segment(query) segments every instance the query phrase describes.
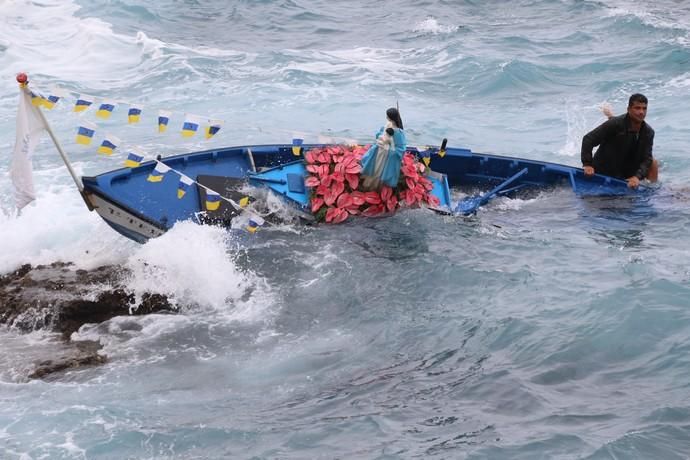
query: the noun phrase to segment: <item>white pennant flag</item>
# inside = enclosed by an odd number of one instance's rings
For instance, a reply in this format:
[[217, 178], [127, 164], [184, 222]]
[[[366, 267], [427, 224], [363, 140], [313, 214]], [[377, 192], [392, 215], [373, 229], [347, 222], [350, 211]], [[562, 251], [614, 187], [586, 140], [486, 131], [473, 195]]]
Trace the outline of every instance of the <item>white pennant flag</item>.
[[47, 128], [38, 112], [39, 108], [32, 105], [30, 96], [27, 91], [21, 89], [16, 123], [16, 141], [10, 168], [10, 175], [14, 188], [16, 206], [20, 210], [35, 199], [32, 169], [32, 155], [42, 133]]

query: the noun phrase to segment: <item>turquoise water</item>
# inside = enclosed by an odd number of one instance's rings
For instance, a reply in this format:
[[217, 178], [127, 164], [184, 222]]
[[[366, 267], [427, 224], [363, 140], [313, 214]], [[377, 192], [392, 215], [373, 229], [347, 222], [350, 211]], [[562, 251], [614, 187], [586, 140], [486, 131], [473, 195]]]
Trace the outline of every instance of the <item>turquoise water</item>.
[[[120, 318], [81, 329], [75, 338], [99, 339], [111, 361], [102, 367], [77, 371], [47, 382], [26, 380], [27, 363], [54, 347], [51, 334], [0, 329], [0, 457], [12, 459], [429, 458], [496, 459], [685, 459], [690, 455], [690, 350], [688, 205], [690, 109], [684, 101], [690, 82], [690, 6], [674, 1], [362, 2], [287, 1], [185, 2], [17, 0], [0, 5], [0, 178], [0, 273], [27, 264], [71, 261], [83, 269], [118, 263], [134, 273], [126, 282], [137, 294], [152, 290], [168, 295], [183, 309], [181, 315]], [[388, 108], [398, 101], [411, 144], [437, 144], [445, 136], [452, 146], [578, 165], [581, 136], [603, 120], [599, 107], [605, 101], [622, 113], [631, 92], [644, 92], [650, 99], [648, 121], [656, 130], [655, 156], [661, 161], [662, 188], [650, 198], [577, 198], [568, 189], [548, 190], [524, 200], [497, 199], [470, 219], [445, 217], [418, 209], [391, 218], [309, 229], [286, 226], [249, 236], [184, 223], [143, 247], [124, 239], [86, 210], [52, 145], [44, 139], [34, 156], [38, 200], [16, 217], [7, 173], [14, 136], [17, 71], [26, 71], [37, 87], [60, 86], [76, 92], [223, 119], [225, 127], [210, 141], [158, 135], [150, 122], [134, 128], [114, 121], [105, 124], [114, 134], [153, 155], [233, 144], [287, 142], [298, 132], [309, 142], [325, 135], [370, 141]], [[47, 115], [81, 175], [117, 168], [122, 157], [106, 158], [73, 144], [73, 130], [80, 119], [59, 105]]]

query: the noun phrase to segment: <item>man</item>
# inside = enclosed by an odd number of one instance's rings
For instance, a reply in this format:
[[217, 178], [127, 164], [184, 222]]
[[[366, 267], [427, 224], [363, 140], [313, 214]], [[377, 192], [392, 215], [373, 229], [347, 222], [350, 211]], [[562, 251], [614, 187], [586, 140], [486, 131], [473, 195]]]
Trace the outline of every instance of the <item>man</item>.
[[[627, 180], [628, 186], [632, 188], [638, 187], [641, 180], [646, 178], [654, 183], [658, 177], [658, 163], [653, 159], [652, 152], [654, 136], [654, 130], [644, 121], [646, 116], [648, 100], [644, 95], [637, 93], [630, 96], [626, 115], [614, 116], [608, 111], [603, 112], [611, 117], [599, 126], [585, 135], [582, 140], [581, 157], [585, 176], [590, 176], [597, 173]], [[593, 157], [592, 151], [595, 146], [599, 146]]]

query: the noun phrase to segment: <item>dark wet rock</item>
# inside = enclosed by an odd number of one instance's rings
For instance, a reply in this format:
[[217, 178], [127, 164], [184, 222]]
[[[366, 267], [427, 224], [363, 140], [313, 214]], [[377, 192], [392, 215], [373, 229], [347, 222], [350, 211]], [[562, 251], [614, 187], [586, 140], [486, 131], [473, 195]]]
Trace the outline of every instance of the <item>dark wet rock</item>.
[[28, 332], [41, 329], [60, 333], [65, 342], [73, 345], [38, 363], [34, 372], [30, 374], [30, 378], [41, 378], [60, 371], [105, 363], [108, 357], [99, 354], [100, 344], [88, 341], [70, 342], [71, 335], [83, 325], [89, 323], [101, 323], [114, 317], [158, 313], [175, 313], [175, 309], [164, 295], [153, 293], [145, 293], [138, 300], [134, 293], [126, 289], [122, 282], [131, 274], [120, 266], [104, 266], [91, 270], [78, 270], [70, 263], [55, 262], [49, 265], [40, 265], [33, 267], [27, 264], [8, 274], [0, 276], [0, 323], [19, 331]]
[[78, 341], [73, 343], [73, 347], [68, 348], [54, 357], [42, 361], [36, 362], [34, 371], [27, 376], [32, 379], [40, 378], [44, 379], [53, 374], [64, 371], [89, 366], [99, 365], [107, 362], [107, 357], [98, 353], [102, 347], [100, 343], [92, 341]]

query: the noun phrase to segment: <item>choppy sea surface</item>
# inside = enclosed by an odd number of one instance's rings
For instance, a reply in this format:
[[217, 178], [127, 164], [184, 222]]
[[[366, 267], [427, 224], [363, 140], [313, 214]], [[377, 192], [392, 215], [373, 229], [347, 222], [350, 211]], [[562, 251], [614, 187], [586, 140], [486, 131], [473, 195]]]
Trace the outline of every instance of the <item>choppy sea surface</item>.
[[[182, 308], [181, 314], [122, 317], [80, 329], [75, 338], [100, 340], [111, 361], [46, 381], [26, 379], [26, 363], [52, 346], [50, 333], [0, 329], [0, 459], [446, 458], [457, 459], [690, 459], [690, 193], [685, 188], [690, 180], [690, 4], [679, 0], [580, 0], [333, 2], [318, 0], [159, 1], [127, 0], [7, 0], [0, 2], [0, 274], [23, 265], [70, 261], [85, 269], [113, 263], [131, 269], [131, 289], [165, 293]], [[389, 219], [358, 221], [336, 227], [264, 229], [251, 237], [184, 222], [146, 246], [127, 241], [86, 209], [52, 144], [45, 137], [33, 157], [38, 200], [17, 216], [8, 177], [18, 93], [14, 74], [27, 71], [33, 85], [143, 104], [146, 110], [201, 114], [226, 121], [221, 132], [209, 141], [157, 134], [153, 124], [105, 123], [116, 136], [154, 156], [233, 144], [289, 142], [296, 131], [312, 142], [324, 134], [370, 142], [387, 109], [398, 102], [411, 144], [438, 144], [444, 136], [454, 146], [579, 166], [580, 137], [603, 120], [599, 107], [607, 101], [621, 114], [632, 92], [649, 96], [648, 121], [656, 131], [654, 153], [661, 163], [661, 188], [646, 200], [577, 198], [567, 189], [545, 191], [527, 200], [496, 199], [472, 218], [443, 217], [423, 210], [404, 211]], [[122, 156], [105, 157], [73, 143], [74, 131], [81, 118], [61, 104], [46, 114], [79, 174], [92, 174], [119, 167]]]

